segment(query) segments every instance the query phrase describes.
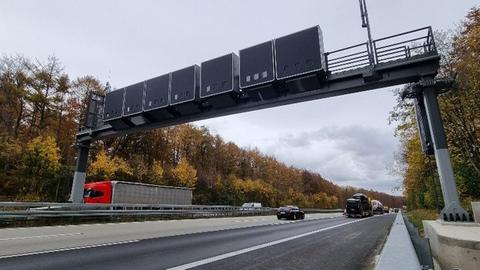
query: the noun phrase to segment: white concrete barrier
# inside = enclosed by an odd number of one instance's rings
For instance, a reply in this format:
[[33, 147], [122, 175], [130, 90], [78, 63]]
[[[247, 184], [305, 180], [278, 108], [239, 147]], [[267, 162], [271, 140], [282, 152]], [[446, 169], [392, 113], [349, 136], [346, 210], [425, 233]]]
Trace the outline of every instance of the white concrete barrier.
[[433, 255], [443, 269], [480, 270], [480, 224], [465, 222], [446, 222], [439, 220], [432, 221], [430, 220], [424, 220], [423, 223], [426, 237], [429, 238], [431, 250]]
[[375, 270], [416, 270], [421, 269], [419, 261], [412, 243], [401, 213], [398, 213], [392, 227], [389, 235], [381, 253], [377, 264]]

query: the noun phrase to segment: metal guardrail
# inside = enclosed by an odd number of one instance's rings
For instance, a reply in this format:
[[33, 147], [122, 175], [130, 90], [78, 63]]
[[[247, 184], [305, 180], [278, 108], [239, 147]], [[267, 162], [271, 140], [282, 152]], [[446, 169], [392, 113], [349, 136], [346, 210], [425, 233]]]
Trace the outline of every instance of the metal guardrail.
[[[235, 206], [223, 205], [181, 205], [159, 204], [152, 205], [148, 204], [84, 204], [62, 203], [40, 202], [0, 202], [0, 219], [27, 219], [65, 217], [102, 217], [125, 216], [177, 216], [200, 217], [240, 216], [261, 215], [275, 214], [276, 208], [263, 207], [261, 208], [244, 208]], [[341, 209], [303, 209], [308, 213], [324, 213], [341, 212]]]
[[35, 218], [56, 217], [99, 217], [128, 216], [182, 216], [197, 217], [220, 216], [236, 216], [249, 215], [272, 214], [274, 210], [270, 208], [247, 209], [238, 207], [221, 205], [181, 205], [159, 204], [154, 205], [144, 204], [83, 204], [61, 203], [35, 202], [0, 202], [0, 219], [23, 219], [27, 218], [31, 219]]
[[325, 60], [327, 67], [327, 71], [331, 73], [343, 72], [375, 65], [429, 55], [437, 52], [432, 29], [431, 27], [426, 27], [374, 40], [373, 43], [373, 55], [370, 55], [367, 42], [325, 53]]
[[130, 209], [150, 208], [153, 209], [168, 209], [172, 208], [183, 209], [217, 209], [217, 210], [229, 208], [235, 208], [235, 206], [225, 205], [187, 205], [165, 204], [140, 204], [118, 203], [109, 204], [95, 203], [90, 204], [80, 203], [67, 203], [45, 202], [0, 202], [0, 208], [5, 208], [9, 207], [16, 208], [28, 207], [26, 208], [35, 207], [42, 207], [51, 208], [66, 207], [72, 209], [78, 208], [79, 209], [95, 209], [101, 208]]
[[402, 216], [410, 237], [421, 266], [422, 266], [422, 270], [427, 270], [434, 269], [434, 266], [432, 254], [430, 246], [429, 239], [420, 237], [418, 230], [408, 219], [408, 217], [402, 212]]
[[[300, 209], [306, 213], [342, 213], [345, 211], [342, 209], [331, 209], [313, 208], [302, 208]], [[276, 208], [275, 209], [276, 211]]]

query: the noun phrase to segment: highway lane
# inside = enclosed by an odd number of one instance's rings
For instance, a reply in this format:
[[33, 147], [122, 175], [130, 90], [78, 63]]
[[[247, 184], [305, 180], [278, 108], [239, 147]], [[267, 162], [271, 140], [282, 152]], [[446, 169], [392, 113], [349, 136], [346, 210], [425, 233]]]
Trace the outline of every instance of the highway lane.
[[109, 245], [0, 259], [0, 269], [137, 269], [166, 269], [170, 268], [183, 269], [194, 266], [200, 269], [361, 269], [366, 269], [384, 239], [393, 221], [394, 214], [364, 219], [349, 219], [340, 217], [276, 223], [242, 228], [160, 237]]
[[[289, 222], [291, 221], [278, 221], [274, 215], [268, 216], [261, 216], [218, 218], [149, 221], [143, 222], [107, 223], [77, 225], [33, 227], [0, 229], [0, 258], [11, 255], [29, 253], [40, 252], [46, 250], [53, 250], [75, 248], [79, 247], [100, 245], [144, 239], [178, 235], [222, 230]], [[309, 220], [336, 217], [341, 216], [341, 213], [318, 213], [316, 214], [308, 214], [305, 218]]]
[[196, 267], [195, 269], [200, 270], [207, 269], [211, 270], [230, 269], [260, 269], [264, 270], [271, 269], [326, 269], [330, 270], [339, 269], [350, 269], [354, 270], [369, 269], [373, 269], [375, 256], [381, 252], [381, 248], [388, 234], [389, 229], [392, 224], [394, 215], [385, 215], [387, 216], [378, 217], [359, 223], [343, 226], [320, 233], [313, 234], [307, 237], [300, 238], [267, 248], [260, 249], [237, 256]]

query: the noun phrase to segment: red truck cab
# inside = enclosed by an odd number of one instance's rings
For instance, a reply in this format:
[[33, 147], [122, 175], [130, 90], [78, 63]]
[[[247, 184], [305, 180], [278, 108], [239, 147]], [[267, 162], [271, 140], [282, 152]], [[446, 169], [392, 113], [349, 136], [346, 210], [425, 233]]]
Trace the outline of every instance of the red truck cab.
[[110, 181], [102, 181], [98, 182], [86, 183], [84, 186], [84, 193], [83, 197], [84, 199], [84, 203], [106, 203], [108, 204], [112, 202], [112, 182]]

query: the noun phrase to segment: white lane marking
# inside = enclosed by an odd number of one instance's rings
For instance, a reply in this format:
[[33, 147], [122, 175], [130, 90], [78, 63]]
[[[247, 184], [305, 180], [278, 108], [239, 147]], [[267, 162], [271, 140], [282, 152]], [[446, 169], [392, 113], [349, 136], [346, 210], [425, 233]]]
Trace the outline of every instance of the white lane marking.
[[214, 262], [220, 260], [236, 256], [241, 254], [271, 246], [275, 245], [296, 239], [314, 234], [335, 228], [358, 222], [365, 221], [376, 216], [366, 218], [343, 223], [328, 227], [301, 234], [282, 239], [251, 247], [227, 253], [212, 257], [193, 262], [177, 266], [172, 268], [168, 268], [167, 270], [184, 270]]
[[42, 235], [32, 236], [20, 237], [4, 238], [0, 238], [0, 241], [19, 240], [22, 240], [40, 238], [59, 237], [68, 236], [81, 235], [84, 233], [80, 233], [80, 232], [78, 233], [68, 233], [60, 234]]
[[64, 248], [48, 250], [18, 254], [0, 256], [0, 259], [2, 259], [18, 257], [43, 254], [59, 252], [66, 251], [77, 250], [91, 248], [108, 246], [124, 244], [131, 243], [139, 242], [141, 240], [135, 239], [137, 240], [131, 240], [115, 242], [100, 244], [89, 245], [83, 246]]

